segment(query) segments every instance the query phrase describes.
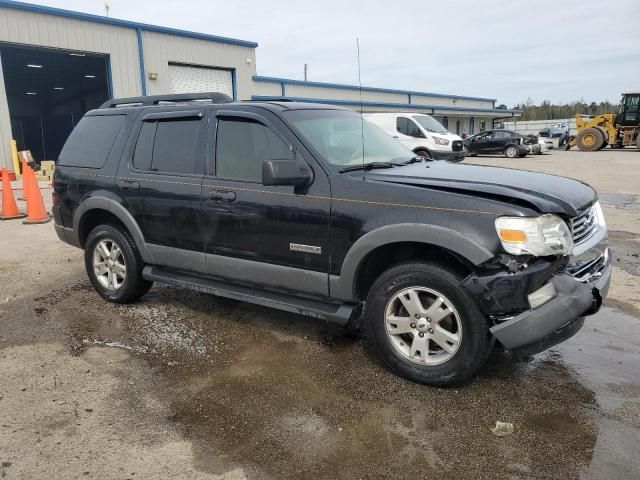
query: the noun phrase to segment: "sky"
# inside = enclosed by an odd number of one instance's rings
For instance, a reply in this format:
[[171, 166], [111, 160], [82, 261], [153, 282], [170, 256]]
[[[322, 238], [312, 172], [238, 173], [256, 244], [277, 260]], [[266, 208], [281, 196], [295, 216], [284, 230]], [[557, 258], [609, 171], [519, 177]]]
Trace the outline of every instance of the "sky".
[[[223, 0], [109, 0], [111, 17], [258, 42], [256, 67], [259, 75], [303, 79], [304, 63], [309, 64], [309, 81], [358, 84], [356, 37], [360, 41], [362, 85], [493, 98], [510, 107], [531, 98], [537, 105], [544, 100], [561, 103], [582, 99], [588, 103], [608, 100], [617, 102], [622, 91], [640, 91], [640, 0], [618, 0], [607, 2], [592, 0], [481, 1], [467, 0], [446, 1], [380, 0], [359, 1], [336, 0]], [[39, 0], [34, 3], [101, 15], [105, 13], [103, 0]]]

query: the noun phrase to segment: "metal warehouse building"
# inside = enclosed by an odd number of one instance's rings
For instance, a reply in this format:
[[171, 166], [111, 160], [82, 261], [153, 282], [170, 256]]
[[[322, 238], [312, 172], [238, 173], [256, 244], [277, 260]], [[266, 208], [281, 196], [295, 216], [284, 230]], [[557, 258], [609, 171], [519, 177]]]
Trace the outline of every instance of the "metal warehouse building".
[[[285, 98], [293, 100], [336, 104], [358, 109], [360, 105], [360, 89], [356, 86], [303, 81], [260, 76], [256, 74], [255, 52], [257, 43], [103, 17], [19, 2], [0, 0], [0, 166], [12, 167], [11, 140], [16, 140], [18, 150], [29, 149], [37, 160], [56, 159], [66, 138], [82, 115], [110, 98], [131, 96], [204, 91], [221, 91], [237, 99], [273, 100]], [[366, 87], [362, 88], [362, 108], [367, 111], [405, 111], [429, 113], [440, 119], [445, 126], [454, 133], [473, 133], [492, 126], [494, 120], [519, 116], [519, 111], [496, 109], [494, 99]]]

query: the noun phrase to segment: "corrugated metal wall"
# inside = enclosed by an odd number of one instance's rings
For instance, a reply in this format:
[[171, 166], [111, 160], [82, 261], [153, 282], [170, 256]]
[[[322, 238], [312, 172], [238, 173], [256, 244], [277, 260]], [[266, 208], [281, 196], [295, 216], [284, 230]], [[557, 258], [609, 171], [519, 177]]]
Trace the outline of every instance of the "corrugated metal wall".
[[219, 43], [196, 39], [187, 38], [144, 30], [143, 35], [145, 69], [147, 73], [152, 72], [158, 74], [158, 80], [147, 80], [147, 91], [148, 95], [170, 93], [170, 88], [168, 74], [168, 64], [173, 62], [201, 66], [231, 68], [236, 70], [237, 94], [239, 99], [247, 99], [251, 97], [252, 87], [252, 77], [255, 73], [255, 48]]
[[126, 96], [139, 95], [141, 91], [136, 31], [132, 29], [31, 12], [26, 12], [12, 9], [0, 8], [0, 42], [5, 42], [106, 54], [110, 55], [113, 81], [113, 93], [117, 96]]
[[[401, 91], [393, 92], [381, 91], [364, 87], [362, 91], [362, 100], [366, 102], [395, 103], [408, 104], [406, 103], [468, 108], [493, 109], [493, 101], [486, 99], [473, 99], [455, 98]], [[360, 90], [352, 88], [340, 88], [340, 86], [321, 86], [312, 84], [292, 83], [285, 82], [284, 86], [287, 97], [360, 101]], [[276, 81], [266, 81], [254, 78], [253, 95], [282, 95], [282, 85]]]
[[[28, 45], [109, 55], [111, 72], [112, 92], [115, 97], [137, 96], [142, 94], [138, 44], [138, 34], [136, 29], [47, 14], [0, 7], [0, 43]], [[256, 74], [255, 57], [255, 47], [235, 45], [148, 31], [142, 31], [146, 75], [151, 71], [158, 74], [157, 80], [146, 79], [147, 95], [170, 93], [168, 66], [171, 62], [200, 66], [219, 67], [235, 70], [236, 93], [239, 99], [251, 98], [253, 85], [252, 78]], [[11, 166], [10, 151], [11, 127], [3, 82], [0, 78], [0, 165]]]
[[[140, 77], [136, 31], [132, 29], [37, 13], [5, 8], [0, 8], [0, 42], [97, 53], [109, 55], [112, 78], [112, 87], [114, 96], [133, 96], [141, 94]], [[11, 167], [10, 151], [11, 129], [3, 81], [0, 85], [0, 164]]]

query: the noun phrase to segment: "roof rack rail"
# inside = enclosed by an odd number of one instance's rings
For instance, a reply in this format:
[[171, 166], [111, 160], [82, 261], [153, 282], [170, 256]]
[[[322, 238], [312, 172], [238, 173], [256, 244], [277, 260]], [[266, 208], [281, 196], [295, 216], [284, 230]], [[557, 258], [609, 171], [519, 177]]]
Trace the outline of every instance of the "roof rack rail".
[[174, 103], [181, 103], [199, 101], [209, 101], [212, 103], [230, 103], [234, 100], [224, 93], [216, 92], [205, 92], [201, 93], [171, 94], [164, 95], [145, 96], [121, 98], [108, 100], [100, 106], [101, 109], [110, 108], [138, 106], [150, 106]]
[[243, 101], [250, 102], [267, 102], [265, 103], [274, 102], [289, 102], [293, 103], [297, 102], [296, 100], [291, 98], [285, 97], [271, 97], [267, 98], [261, 98], [245, 100]]

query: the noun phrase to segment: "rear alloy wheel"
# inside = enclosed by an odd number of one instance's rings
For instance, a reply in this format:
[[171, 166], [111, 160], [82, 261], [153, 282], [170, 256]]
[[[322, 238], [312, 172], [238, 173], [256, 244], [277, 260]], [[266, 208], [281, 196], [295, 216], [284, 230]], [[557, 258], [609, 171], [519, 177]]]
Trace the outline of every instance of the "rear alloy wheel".
[[379, 357], [388, 369], [405, 378], [420, 383], [437, 386], [450, 386], [465, 383], [473, 377], [485, 362], [490, 345], [490, 337], [487, 320], [467, 293], [460, 286], [460, 278], [452, 272], [438, 265], [413, 261], [390, 268], [379, 277], [369, 291], [365, 305], [365, 330], [370, 350]]
[[518, 157], [519, 153], [518, 148], [514, 146], [510, 146], [505, 149], [505, 156], [509, 158], [514, 158]]
[[142, 279], [143, 263], [134, 241], [129, 232], [120, 227], [109, 224], [96, 226], [89, 234], [85, 244], [85, 267], [90, 280], [96, 291], [106, 300], [116, 303], [128, 303], [136, 300], [146, 293], [152, 286], [152, 282]]
[[583, 130], [579, 132], [576, 138], [576, 143], [578, 147], [581, 151], [589, 151], [591, 152], [599, 150], [603, 147], [605, 141], [603, 133], [597, 128], [590, 127]]
[[126, 279], [126, 273], [127, 269], [126, 264], [122, 250], [112, 238], [105, 237], [96, 244], [93, 251], [93, 268], [97, 279], [103, 287], [107, 289], [116, 290], [121, 287]]

